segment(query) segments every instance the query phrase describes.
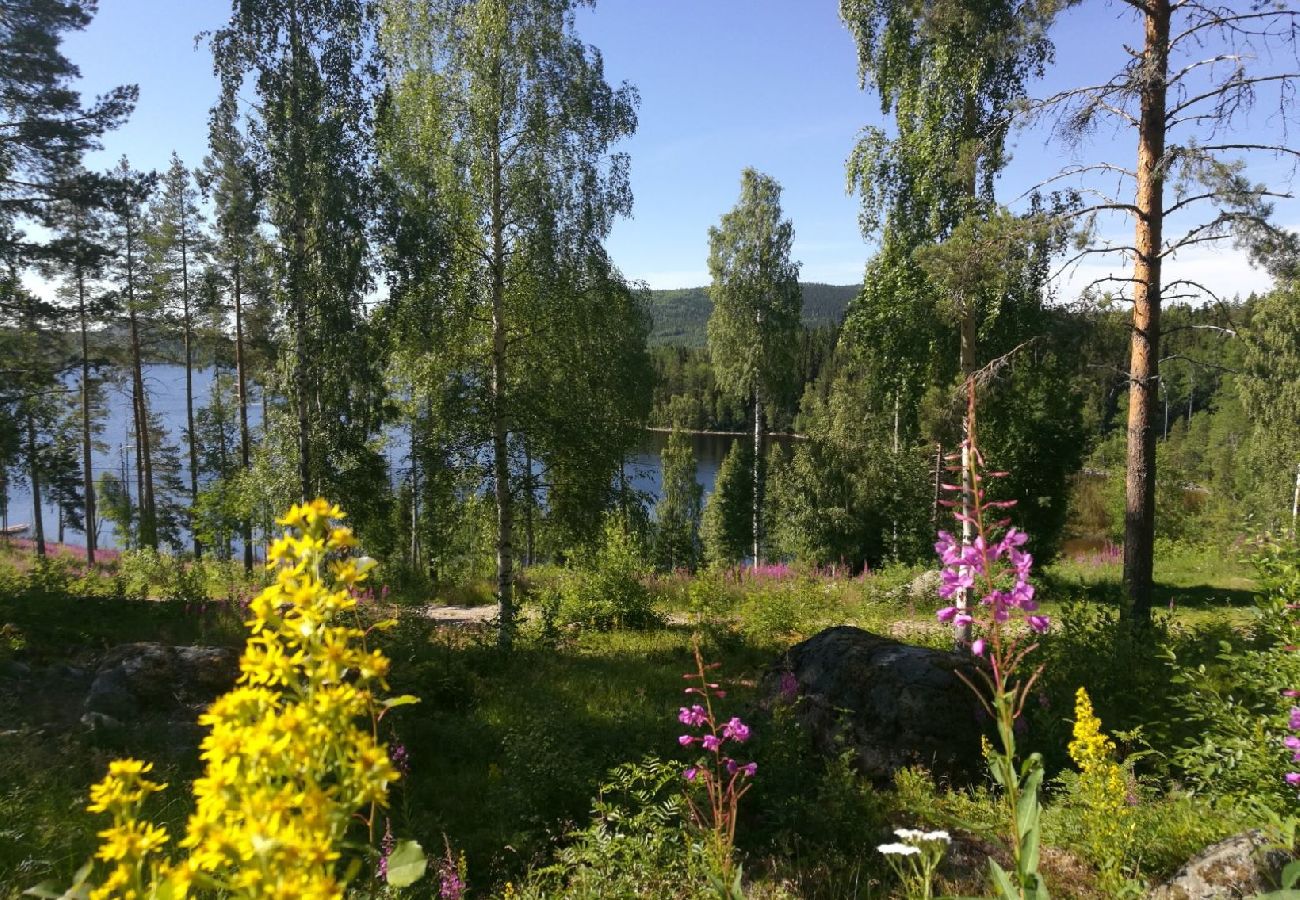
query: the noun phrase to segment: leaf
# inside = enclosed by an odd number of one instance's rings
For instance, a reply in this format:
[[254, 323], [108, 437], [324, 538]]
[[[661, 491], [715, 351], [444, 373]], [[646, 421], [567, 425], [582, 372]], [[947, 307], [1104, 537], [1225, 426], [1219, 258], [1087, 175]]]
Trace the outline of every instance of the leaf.
[[1037, 873], [1040, 851], [1040, 829], [1036, 825], [1023, 833], [1023, 841], [1021, 853], [1021, 864], [1022, 874], [1028, 875]]
[[386, 709], [402, 706], [417, 704], [421, 702], [420, 698], [410, 694], [385, 699], [381, 705]]
[[1018, 801], [1016, 815], [1019, 832], [1021, 836], [1026, 835], [1029, 831], [1037, 826], [1041, 809], [1038, 800], [1038, 791], [1043, 775], [1042, 769], [1038, 768], [1027, 777], [1024, 782], [1021, 795]]
[[425, 873], [427, 866], [427, 859], [423, 849], [417, 841], [405, 840], [398, 843], [388, 858], [387, 871], [387, 883], [394, 887], [406, 887], [418, 881]]
[[996, 861], [991, 858], [988, 861], [993, 882], [1003, 900], [1021, 900], [1020, 894], [1015, 888], [1009, 876]]
[[1283, 888], [1295, 888], [1300, 879], [1300, 860], [1293, 860], [1284, 867], [1281, 874], [1281, 884]]
[[46, 900], [58, 900], [65, 895], [63, 891], [59, 890], [54, 882], [47, 880], [23, 891], [21, 896], [27, 896], [41, 898], [46, 898]]

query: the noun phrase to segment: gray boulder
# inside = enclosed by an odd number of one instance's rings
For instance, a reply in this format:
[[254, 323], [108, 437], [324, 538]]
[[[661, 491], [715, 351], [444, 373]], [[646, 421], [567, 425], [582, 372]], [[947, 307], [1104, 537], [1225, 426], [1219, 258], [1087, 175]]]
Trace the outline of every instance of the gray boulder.
[[1240, 900], [1276, 889], [1281, 870], [1291, 858], [1287, 853], [1272, 847], [1262, 832], [1255, 830], [1232, 836], [1207, 848], [1189, 861], [1169, 880], [1155, 888], [1149, 896], [1153, 900]]
[[209, 702], [234, 685], [238, 672], [238, 653], [232, 649], [212, 647], [174, 647], [151, 642], [119, 645], [108, 652], [99, 666], [84, 703], [84, 711], [123, 721], [148, 713], [166, 713], [183, 706]]
[[838, 753], [852, 748], [862, 774], [885, 782], [903, 767], [921, 764], [942, 778], [963, 784], [977, 778], [984, 769], [980, 743], [985, 715], [979, 702], [959, 672], [972, 679], [978, 678], [974, 662], [968, 655], [910, 645], [851, 626], [835, 626], [796, 645], [764, 677], [760, 690], [764, 705], [793, 704], [796, 719], [823, 753]]

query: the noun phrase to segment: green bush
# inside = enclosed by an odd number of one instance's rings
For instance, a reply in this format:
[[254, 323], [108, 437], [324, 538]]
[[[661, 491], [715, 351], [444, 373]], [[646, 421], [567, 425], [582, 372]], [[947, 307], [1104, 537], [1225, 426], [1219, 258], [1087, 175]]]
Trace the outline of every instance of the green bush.
[[614, 516], [605, 525], [601, 543], [593, 554], [568, 573], [561, 582], [558, 621], [567, 625], [600, 630], [619, 628], [645, 629], [660, 625], [662, 620], [654, 606], [653, 596], [644, 581], [648, 568], [638, 543]]
[[570, 843], [559, 851], [555, 864], [536, 870], [516, 896], [522, 898], [567, 898], [581, 900], [611, 897], [632, 897], [668, 900], [713, 896], [708, 886], [703, 848], [687, 826], [689, 814], [682, 785], [681, 764], [648, 756], [639, 762], [623, 764], [611, 770], [594, 803], [590, 825], [569, 835]]
[[1248, 635], [1221, 640], [1214, 660], [1197, 663], [1170, 651], [1168, 658], [1176, 691], [1173, 701], [1190, 735], [1176, 744], [1171, 758], [1196, 792], [1259, 802], [1280, 812], [1294, 807], [1294, 790], [1283, 782], [1287, 761], [1281, 742], [1287, 735], [1287, 714], [1294, 702], [1283, 691], [1300, 687], [1300, 655], [1292, 649], [1300, 638], [1293, 611], [1300, 600], [1300, 548], [1290, 543], [1271, 545], [1256, 558], [1262, 592], [1257, 601], [1255, 629]]
[[802, 577], [789, 580], [780, 580], [749, 588], [739, 608], [739, 629], [751, 640], [759, 644], [787, 643], [808, 634], [824, 616], [829, 602], [816, 579]]

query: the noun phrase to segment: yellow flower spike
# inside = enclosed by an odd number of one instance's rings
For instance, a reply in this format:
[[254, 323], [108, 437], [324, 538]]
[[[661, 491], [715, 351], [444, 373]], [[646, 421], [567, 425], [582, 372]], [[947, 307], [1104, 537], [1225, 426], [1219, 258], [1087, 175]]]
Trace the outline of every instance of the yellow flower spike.
[[328, 554], [357, 546], [351, 529], [333, 526], [344, 512], [321, 498], [292, 508], [279, 520], [287, 530], [272, 542], [268, 558], [276, 579], [250, 603], [247, 640], [236, 687], [213, 703], [198, 721], [209, 730], [200, 747], [205, 770], [193, 783], [194, 805], [176, 860], [160, 858], [167, 834], [137, 817], [142, 800], [161, 787], [144, 778], [150, 766], [138, 761], [120, 761], [91, 792], [91, 807], [113, 815], [113, 827], [103, 831], [99, 859], [112, 865], [94, 895], [116, 899], [165, 891], [178, 898], [191, 893], [196, 876], [236, 897], [342, 898], [345, 885], [334, 868], [344, 860], [340, 849], [366, 804], [387, 805], [387, 787], [399, 778], [384, 748], [370, 734], [378, 701], [369, 689], [387, 674], [390, 662], [382, 653], [365, 649], [363, 630], [342, 624], [337, 616], [356, 605], [349, 591], [375, 563], [364, 556], [324, 563]]
[[355, 561], [350, 560], [334, 561], [330, 564], [331, 573], [337, 582], [350, 587], [365, 579], [364, 573], [358, 571]]
[[276, 519], [277, 524], [293, 528], [301, 527], [306, 523], [309, 507], [305, 505], [300, 506], [296, 504], [291, 506], [284, 516]]
[[327, 544], [330, 549], [341, 550], [358, 547], [358, 543], [351, 528], [343, 527], [332, 528], [330, 532]]

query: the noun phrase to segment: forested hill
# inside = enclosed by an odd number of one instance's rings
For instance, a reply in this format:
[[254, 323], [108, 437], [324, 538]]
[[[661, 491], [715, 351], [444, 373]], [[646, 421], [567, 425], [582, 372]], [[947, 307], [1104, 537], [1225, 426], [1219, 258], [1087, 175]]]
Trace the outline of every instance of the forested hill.
[[[650, 303], [653, 325], [649, 340], [650, 345], [668, 345], [692, 347], [703, 347], [706, 343], [706, 325], [712, 308], [705, 286], [694, 288], [651, 291]], [[861, 285], [831, 285], [819, 283], [802, 283], [803, 299], [803, 318], [805, 325], [812, 327], [840, 323], [849, 303], [861, 291]]]

